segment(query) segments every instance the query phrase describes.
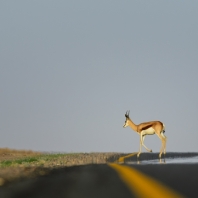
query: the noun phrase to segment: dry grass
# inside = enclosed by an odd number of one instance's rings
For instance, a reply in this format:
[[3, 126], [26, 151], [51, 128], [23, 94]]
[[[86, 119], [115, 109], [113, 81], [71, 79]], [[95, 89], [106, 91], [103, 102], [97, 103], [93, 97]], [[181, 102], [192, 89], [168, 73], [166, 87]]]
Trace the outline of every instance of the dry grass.
[[37, 152], [29, 150], [18, 150], [6, 148], [0, 148], [0, 162], [4, 160], [12, 160], [14, 159], [28, 157], [33, 156], [37, 156], [42, 154], [41, 152]]
[[22, 150], [17, 150], [6, 148], [2, 148], [0, 151], [0, 186], [15, 180], [32, 177], [36, 177], [42, 175], [48, 174], [52, 169], [60, 167], [64, 167], [77, 165], [94, 164], [98, 164], [112, 162], [118, 159], [118, 158], [124, 154], [116, 153], [67, 153], [49, 154], [38, 152]]

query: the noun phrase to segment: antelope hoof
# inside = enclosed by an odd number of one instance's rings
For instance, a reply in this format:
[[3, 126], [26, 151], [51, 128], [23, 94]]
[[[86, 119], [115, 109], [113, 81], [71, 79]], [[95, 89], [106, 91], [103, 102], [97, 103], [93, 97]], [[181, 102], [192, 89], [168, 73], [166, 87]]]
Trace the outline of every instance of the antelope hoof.
[[148, 151], [151, 152], [152, 152], [152, 150]]

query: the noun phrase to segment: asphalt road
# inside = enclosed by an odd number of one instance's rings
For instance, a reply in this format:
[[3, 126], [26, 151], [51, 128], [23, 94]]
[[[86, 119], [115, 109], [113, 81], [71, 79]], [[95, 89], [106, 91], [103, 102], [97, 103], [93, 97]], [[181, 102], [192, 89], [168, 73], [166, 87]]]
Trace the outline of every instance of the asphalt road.
[[47, 175], [33, 179], [26, 180], [0, 187], [0, 198], [52, 198], [56, 197], [79, 198], [116, 198], [121, 197], [125, 198], [138, 197], [156, 197], [160, 198], [167, 197], [183, 197], [198, 198], [198, 163], [194, 162], [190, 163], [192, 158], [188, 158], [189, 163], [172, 163], [166, 164], [155, 163], [147, 164], [143, 163], [137, 164], [128, 163], [122, 164], [117, 163], [88, 165], [68, 167], [53, 170], [49, 175]]

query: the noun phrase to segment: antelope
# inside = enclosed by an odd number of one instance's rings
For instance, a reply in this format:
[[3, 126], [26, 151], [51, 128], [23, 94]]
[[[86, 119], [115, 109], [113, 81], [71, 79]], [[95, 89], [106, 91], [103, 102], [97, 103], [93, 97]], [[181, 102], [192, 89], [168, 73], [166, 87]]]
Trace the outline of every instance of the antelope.
[[141, 123], [138, 125], [134, 124], [132, 120], [130, 119], [129, 115], [130, 111], [127, 111], [125, 114], [126, 119], [124, 124], [123, 126], [124, 128], [128, 126], [130, 127], [136, 132], [140, 135], [140, 146], [139, 151], [137, 155], [138, 159], [141, 153], [142, 147], [143, 145], [148, 152], [152, 152], [152, 150], [147, 148], [144, 144], [145, 136], [148, 135], [152, 135], [156, 134], [158, 136], [162, 143], [161, 149], [159, 155], [159, 157], [160, 159], [163, 151], [165, 156], [166, 150], [166, 143], [167, 137], [164, 135], [165, 131], [165, 125], [160, 121], [153, 121]]

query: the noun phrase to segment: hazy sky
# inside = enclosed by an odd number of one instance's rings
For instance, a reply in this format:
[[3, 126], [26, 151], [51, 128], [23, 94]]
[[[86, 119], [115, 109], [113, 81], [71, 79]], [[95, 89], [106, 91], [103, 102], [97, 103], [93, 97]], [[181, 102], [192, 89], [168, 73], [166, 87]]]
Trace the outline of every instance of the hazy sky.
[[[130, 109], [130, 117], [137, 124], [148, 121], [159, 120], [166, 124], [167, 151], [171, 152], [186, 151], [198, 151], [198, 21], [198, 1], [174, 0], [158, 1], [148, 0], [142, 1], [136, 0], [101, 0], [97, 1], [87, 0], [64, 1], [38, 0], [31, 1], [23, 0], [1, 0], [0, 5], [0, 147], [7, 147], [17, 149], [28, 149], [40, 151], [69, 152], [134, 152], [139, 150], [139, 136], [129, 128], [123, 128], [125, 111]], [[161, 143], [156, 135], [146, 137], [145, 144], [155, 152], [159, 152]]]

